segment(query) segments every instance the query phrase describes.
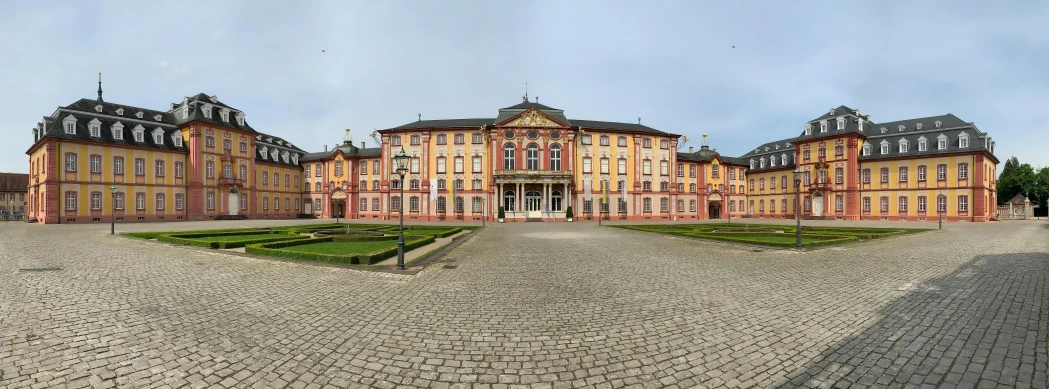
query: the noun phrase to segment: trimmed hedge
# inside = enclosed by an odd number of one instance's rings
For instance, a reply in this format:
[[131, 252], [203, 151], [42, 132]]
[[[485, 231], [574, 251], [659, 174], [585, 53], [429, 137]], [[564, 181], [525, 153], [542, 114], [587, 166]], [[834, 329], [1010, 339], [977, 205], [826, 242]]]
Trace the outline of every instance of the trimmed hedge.
[[[282, 248], [316, 243], [397, 240], [398, 236], [382, 236], [380, 237], [332, 237], [312, 238], [280, 242], [252, 244], [245, 246], [246, 253], [291, 259], [331, 263], [354, 264], [370, 265], [384, 260], [396, 255], [398, 248], [380, 250], [372, 253], [344, 255], [300, 252], [287, 250]], [[407, 251], [433, 243], [436, 239], [432, 236], [406, 235], [404, 251]]]
[[309, 239], [310, 236], [294, 234], [272, 234], [275, 235], [285, 235], [287, 236], [282, 236], [267, 238], [250, 239], [234, 241], [228, 241], [212, 242], [212, 248], [225, 249], [244, 247], [249, 244], [263, 243]]
[[[156, 239], [161, 242], [199, 247], [218, 249], [239, 248], [249, 244], [276, 241], [306, 239], [308, 236], [293, 234], [289, 234], [284, 231], [256, 231], [222, 232], [204, 232], [180, 234], [158, 235]], [[239, 236], [241, 235], [259, 235], [259, 237], [234, 241], [210, 241], [200, 240], [199, 238], [217, 237], [226, 236]]]
[[122, 233], [122, 235], [136, 238], [147, 239], [156, 239], [161, 235], [195, 234], [198, 233], [214, 233], [237, 232], [242, 232], [259, 231], [255, 228], [239, 228], [237, 229], [227, 229], [205, 230], [170, 231], [148, 232], [130, 232]]

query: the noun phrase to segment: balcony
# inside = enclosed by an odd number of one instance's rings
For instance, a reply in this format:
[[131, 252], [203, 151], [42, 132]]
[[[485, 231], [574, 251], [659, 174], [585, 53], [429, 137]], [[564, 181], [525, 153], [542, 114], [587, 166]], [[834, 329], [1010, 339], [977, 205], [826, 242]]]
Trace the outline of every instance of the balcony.
[[807, 185], [810, 192], [819, 191], [828, 191], [832, 190], [832, 186], [830, 181], [824, 180], [818, 180]]
[[568, 170], [561, 170], [557, 171], [551, 170], [534, 170], [516, 169], [514, 170], [496, 170], [493, 176], [497, 183], [518, 182], [524, 181], [529, 182], [571, 182], [572, 178], [572, 171]]
[[218, 183], [219, 187], [243, 187], [245, 183], [245, 180], [238, 178], [224, 177], [220, 177]]

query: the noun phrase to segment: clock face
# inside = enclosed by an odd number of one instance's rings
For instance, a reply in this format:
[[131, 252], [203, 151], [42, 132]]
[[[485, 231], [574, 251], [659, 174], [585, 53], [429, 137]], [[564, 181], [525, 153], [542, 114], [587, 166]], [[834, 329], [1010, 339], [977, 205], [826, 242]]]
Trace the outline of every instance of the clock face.
[[534, 139], [538, 138], [538, 132], [533, 130], [534, 131], [530, 131], [527, 133], [527, 137], [530, 139]]
[[558, 131], [554, 131], [550, 134], [550, 138], [554, 139], [558, 139], [560, 138], [560, 134]]
[[514, 131], [510, 130], [507, 130], [504, 134], [505, 138], [510, 139], [511, 139], [515, 136]]

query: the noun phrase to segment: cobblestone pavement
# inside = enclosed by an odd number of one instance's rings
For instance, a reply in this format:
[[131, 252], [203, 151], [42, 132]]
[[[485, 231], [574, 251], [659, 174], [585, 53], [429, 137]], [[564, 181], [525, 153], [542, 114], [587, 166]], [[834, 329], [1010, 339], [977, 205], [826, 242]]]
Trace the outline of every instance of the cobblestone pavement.
[[[492, 224], [425, 271], [409, 276], [242, 257], [108, 236], [108, 225], [55, 225], [0, 224], [0, 388], [123, 387], [233, 387], [524, 388], [917, 387], [1046, 388], [1049, 359], [1049, 223], [1041, 221], [949, 224], [941, 231], [808, 252], [765, 251], [577, 223]], [[124, 230], [216, 228], [303, 222], [252, 221], [121, 225]]]

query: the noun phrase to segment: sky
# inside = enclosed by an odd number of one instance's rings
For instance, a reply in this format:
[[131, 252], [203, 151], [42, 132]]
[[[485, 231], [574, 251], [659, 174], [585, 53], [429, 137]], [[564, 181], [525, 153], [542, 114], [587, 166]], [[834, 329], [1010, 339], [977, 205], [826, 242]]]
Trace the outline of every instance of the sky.
[[5, 0], [0, 21], [0, 113], [0, 135], [11, 148], [0, 154], [0, 172], [27, 172], [32, 127], [44, 116], [81, 98], [96, 98], [97, 72], [102, 71], [105, 101], [165, 111], [184, 97], [204, 92], [245, 113], [247, 122], [258, 131], [285, 138], [311, 153], [341, 142], [347, 127], [354, 141], [375, 145], [370, 132], [424, 119], [496, 117], [498, 109], [520, 103], [527, 81], [528, 95], [574, 119], [637, 123], [690, 138], [687, 146], [698, 147], [703, 133], [709, 134], [710, 145], [724, 155], [738, 156], [763, 143], [798, 136], [805, 123], [842, 104], [859, 110], [877, 123], [952, 113], [992, 136], [1001, 163], [1012, 156], [1035, 167], [1049, 166], [1046, 137], [1049, 130], [1049, 2], [927, 1], [573, 1], [268, 1], [98, 1], [50, 2]]

